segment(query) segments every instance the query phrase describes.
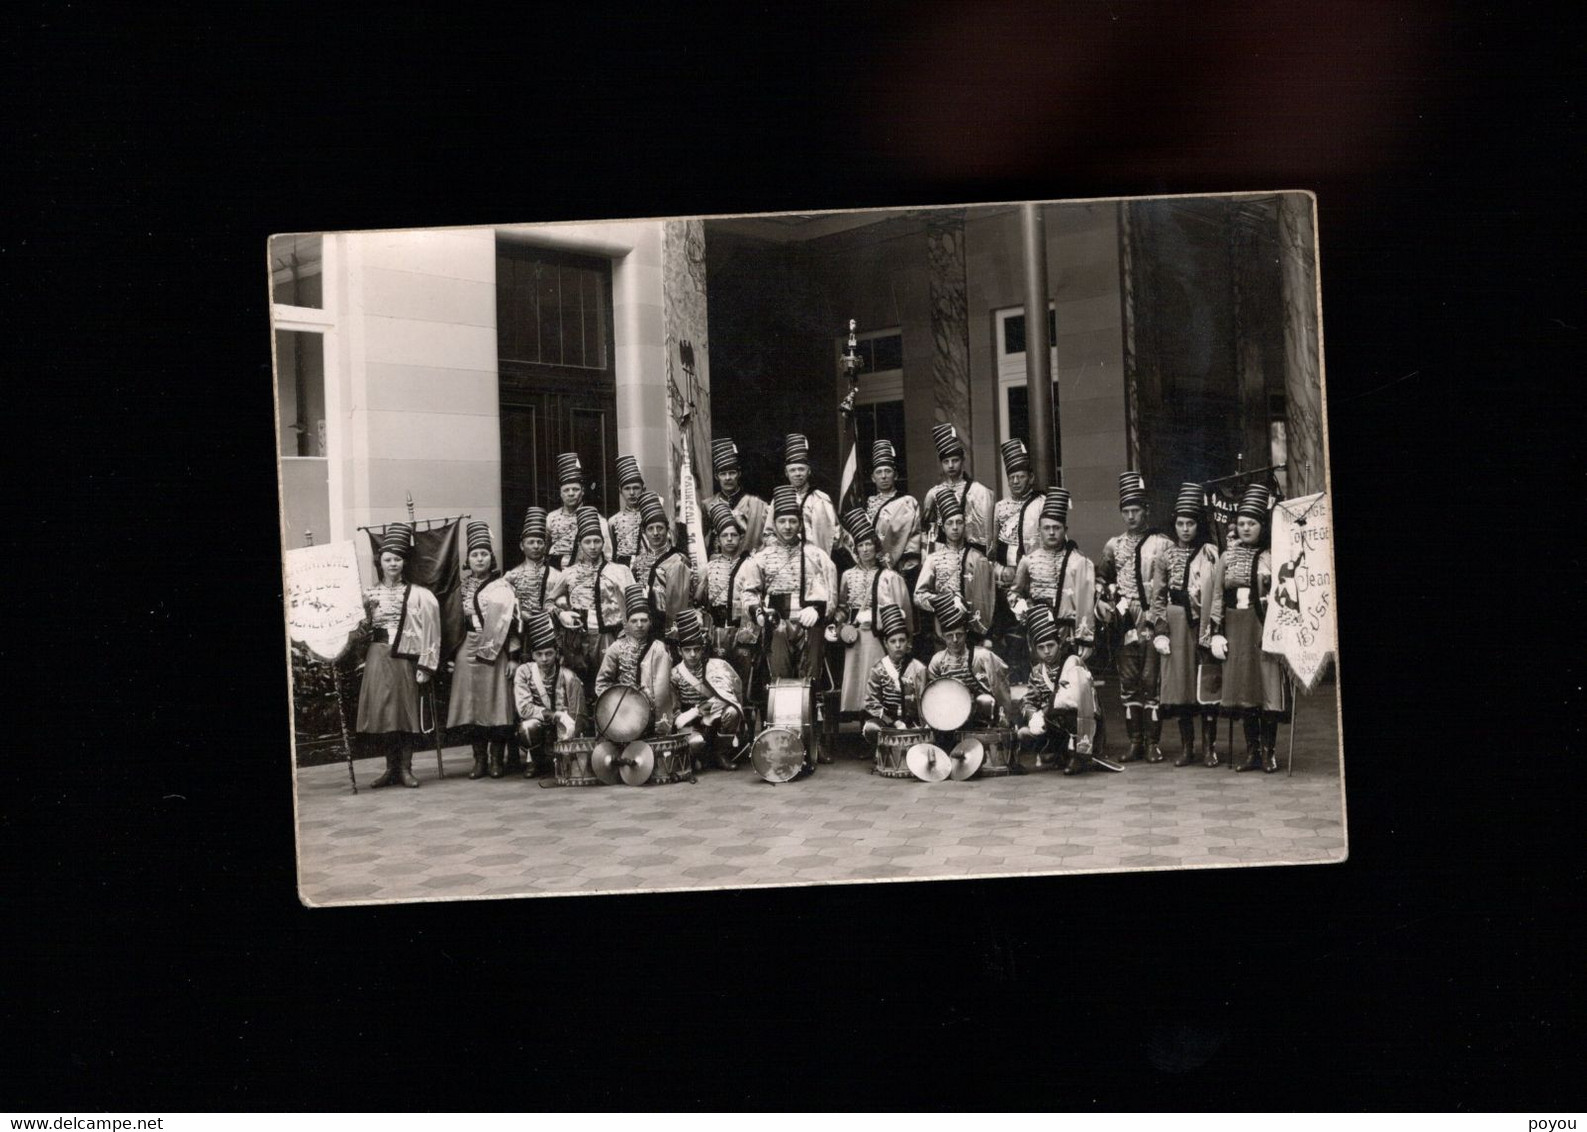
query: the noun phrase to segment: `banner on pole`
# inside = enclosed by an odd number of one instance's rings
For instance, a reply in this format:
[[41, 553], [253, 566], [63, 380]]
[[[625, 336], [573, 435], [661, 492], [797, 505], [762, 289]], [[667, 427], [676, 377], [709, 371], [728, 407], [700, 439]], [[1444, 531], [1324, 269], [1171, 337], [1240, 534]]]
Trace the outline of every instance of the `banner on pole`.
[[708, 568], [708, 558], [702, 518], [692, 464], [689, 436], [684, 431], [681, 465], [678, 478], [678, 495], [675, 512], [677, 522], [683, 527], [687, 553], [694, 569], [702, 576]]
[[1278, 503], [1274, 510], [1271, 549], [1274, 574], [1273, 589], [1263, 629], [1263, 651], [1281, 656], [1297, 684], [1308, 693], [1314, 690], [1337, 646], [1333, 578], [1331, 507], [1325, 495], [1320, 493]]
[[290, 549], [284, 554], [289, 638], [305, 645], [317, 655], [327, 660], [336, 660], [345, 648], [348, 636], [363, 620], [365, 614], [354, 543], [349, 539], [340, 542]]

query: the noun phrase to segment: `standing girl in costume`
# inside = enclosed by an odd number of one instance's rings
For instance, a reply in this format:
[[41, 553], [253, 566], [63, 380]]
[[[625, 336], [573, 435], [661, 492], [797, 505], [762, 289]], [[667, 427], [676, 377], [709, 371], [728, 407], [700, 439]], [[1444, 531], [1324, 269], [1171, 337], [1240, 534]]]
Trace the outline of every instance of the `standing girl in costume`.
[[1219, 665], [1199, 645], [1200, 632], [1211, 600], [1213, 574], [1220, 558], [1214, 545], [1206, 539], [1202, 490], [1198, 483], [1183, 483], [1174, 510], [1175, 543], [1158, 554], [1151, 564], [1153, 598], [1154, 648], [1160, 656], [1159, 714], [1178, 718], [1182, 752], [1173, 765], [1183, 768], [1196, 760], [1195, 719], [1201, 715], [1204, 766], [1217, 767], [1220, 761], [1215, 746], [1218, 704], [1202, 704], [1202, 679], [1215, 680]]
[[419, 711], [420, 686], [431, 681], [440, 661], [440, 606], [429, 589], [405, 581], [406, 562], [412, 551], [412, 527], [402, 522], [386, 527], [378, 557], [380, 581], [363, 592], [367, 621], [372, 629], [372, 639], [367, 652], [355, 726], [359, 733], [373, 736], [385, 750], [386, 772], [371, 784], [376, 788], [398, 783], [411, 788], [420, 785], [411, 770], [416, 737], [422, 730]]

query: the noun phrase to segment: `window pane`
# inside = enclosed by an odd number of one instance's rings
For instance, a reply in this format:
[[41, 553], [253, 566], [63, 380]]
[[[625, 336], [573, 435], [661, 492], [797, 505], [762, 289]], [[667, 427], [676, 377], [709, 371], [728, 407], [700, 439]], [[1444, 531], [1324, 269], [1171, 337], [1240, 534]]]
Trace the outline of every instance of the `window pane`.
[[325, 448], [325, 418], [323, 336], [317, 333], [278, 331], [276, 335], [276, 369], [278, 410], [280, 423], [279, 454], [284, 457], [323, 457], [327, 455]]
[[276, 303], [318, 309], [323, 309], [322, 282], [322, 237], [318, 235], [289, 235], [273, 238], [271, 245], [272, 301]]
[[538, 307], [539, 351], [535, 360], [547, 364], [562, 364], [561, 333], [560, 273], [558, 266], [536, 263], [533, 268], [537, 281], [536, 288]]
[[886, 371], [902, 369], [902, 340], [901, 333], [875, 339], [871, 343], [874, 352], [871, 367], [872, 371]]
[[[1026, 349], [1026, 326], [1025, 315], [1021, 313], [1007, 318], [1005, 322], [1005, 338], [1004, 351], [1005, 355], [1023, 353]], [[1049, 348], [1056, 342], [1056, 323], [1055, 310], [1048, 309], [1048, 332]]]
[[[1013, 438], [1024, 439], [1029, 445], [1029, 407], [1027, 386], [1008, 386], [1009, 434], [1006, 439]], [[1062, 467], [1060, 412], [1058, 397], [1058, 386], [1055, 382], [1052, 387], [1053, 439], [1054, 465]]]
[[585, 365], [594, 368], [602, 368], [600, 322], [598, 295], [598, 281], [594, 272], [580, 270], [578, 274], [579, 283], [583, 355]]

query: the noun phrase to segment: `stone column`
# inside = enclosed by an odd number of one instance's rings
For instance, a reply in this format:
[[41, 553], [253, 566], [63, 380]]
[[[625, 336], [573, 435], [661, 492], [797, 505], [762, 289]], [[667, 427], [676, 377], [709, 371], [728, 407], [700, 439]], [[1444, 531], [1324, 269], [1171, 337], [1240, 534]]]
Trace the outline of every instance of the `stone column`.
[[[932, 367], [936, 421], [952, 423], [966, 439], [967, 450], [972, 447], [970, 407], [969, 336], [963, 213], [959, 212], [934, 214], [927, 222], [926, 235], [932, 332], [934, 353]], [[978, 479], [995, 484], [996, 469], [973, 469]]]
[[[703, 222], [699, 220], [665, 221], [662, 247], [663, 326], [667, 388], [669, 459], [666, 501], [670, 515], [677, 501], [678, 475], [683, 455], [684, 435], [675, 424], [691, 403], [694, 410], [689, 431], [696, 488], [702, 500], [713, 490], [709, 464], [711, 427], [705, 240]], [[693, 360], [692, 373], [682, 364], [686, 356]]]
[[1278, 227], [1283, 306], [1287, 449], [1287, 487], [1290, 498], [1325, 490], [1325, 483], [1323, 399], [1321, 382], [1320, 300], [1318, 290], [1314, 236], [1315, 200], [1307, 193], [1293, 192], [1279, 196]]

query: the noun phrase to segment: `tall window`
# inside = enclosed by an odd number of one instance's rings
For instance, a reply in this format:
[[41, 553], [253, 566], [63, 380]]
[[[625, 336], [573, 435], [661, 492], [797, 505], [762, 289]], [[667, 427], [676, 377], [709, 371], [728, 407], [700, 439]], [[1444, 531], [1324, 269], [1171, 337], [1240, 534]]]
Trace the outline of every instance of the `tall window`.
[[[996, 355], [998, 363], [999, 442], [1018, 437], [1030, 444], [1029, 411], [1026, 365], [1026, 316], [1021, 306], [993, 312]], [[1062, 481], [1062, 457], [1058, 373], [1057, 365], [1055, 313], [1050, 304], [1048, 312], [1048, 338], [1050, 345], [1050, 371], [1052, 375], [1052, 429], [1054, 465]], [[1004, 493], [1008, 490], [1007, 479], [999, 459], [999, 479]]]
[[[907, 449], [902, 360], [902, 337], [900, 328], [889, 328], [856, 335], [856, 353], [863, 359], [858, 393], [855, 402], [855, 418], [859, 444], [858, 465], [862, 473], [869, 468], [872, 443], [878, 438], [891, 439], [897, 455], [898, 465], [897, 490], [907, 492]], [[847, 336], [835, 338], [841, 373], [841, 357], [846, 351]], [[875, 490], [867, 479], [865, 490], [869, 494]]]
[[274, 237], [269, 244], [272, 320], [275, 332], [275, 379], [284, 546], [291, 548], [347, 537], [339, 528], [342, 512], [331, 513], [330, 500], [340, 481], [339, 465], [333, 459], [338, 449], [334, 294], [328, 294], [323, 281], [332, 275], [339, 245], [336, 237], [292, 234]]
[[608, 333], [610, 321], [609, 268], [589, 266], [551, 252], [540, 251], [525, 255], [498, 254], [498, 350], [500, 358], [529, 364], [601, 371], [607, 368]]

